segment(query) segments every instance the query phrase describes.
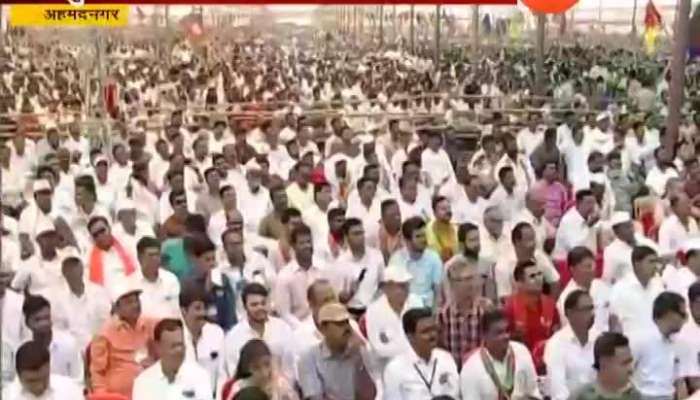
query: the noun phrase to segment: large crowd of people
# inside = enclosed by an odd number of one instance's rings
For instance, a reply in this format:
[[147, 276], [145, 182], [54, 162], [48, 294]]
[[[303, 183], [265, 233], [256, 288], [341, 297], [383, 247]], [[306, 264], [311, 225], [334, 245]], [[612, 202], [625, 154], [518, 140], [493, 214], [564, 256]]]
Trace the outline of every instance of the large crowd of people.
[[[0, 297], [3, 399], [224, 400], [447, 400], [582, 400], [683, 399], [700, 397], [700, 162], [698, 156], [700, 117], [693, 112], [698, 69], [689, 63], [683, 119], [675, 146], [664, 146], [669, 84], [667, 62], [628, 51], [599, 48], [552, 46], [546, 64], [545, 96], [534, 96], [534, 62], [530, 52], [511, 49], [446, 57], [438, 63], [401, 50], [365, 51], [331, 36], [320, 46], [294, 40], [213, 41], [207, 48], [179, 41], [164, 59], [155, 58], [154, 44], [109, 41], [104, 89], [85, 89], [80, 46], [30, 44], [19, 36], [0, 52], [0, 124], [8, 135], [0, 146], [2, 186]], [[88, 107], [110, 128], [108, 140], [89, 133]], [[465, 130], [478, 137], [476, 149], [461, 148], [456, 138]]]

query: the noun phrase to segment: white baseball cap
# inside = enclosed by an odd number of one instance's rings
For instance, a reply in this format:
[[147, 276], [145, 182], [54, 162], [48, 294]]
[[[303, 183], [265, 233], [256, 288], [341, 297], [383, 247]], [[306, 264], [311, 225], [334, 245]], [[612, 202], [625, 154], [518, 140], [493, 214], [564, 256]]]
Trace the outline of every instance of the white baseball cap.
[[44, 179], [38, 179], [33, 182], [33, 192], [35, 193], [43, 191], [53, 191], [53, 189], [51, 185], [48, 180]]
[[384, 283], [390, 282], [399, 283], [406, 283], [410, 282], [413, 278], [411, 274], [406, 268], [398, 266], [390, 266], [385, 269], [383, 274], [382, 281]]
[[109, 289], [110, 298], [113, 304], [114, 304], [123, 297], [132, 294], [139, 294], [143, 291], [136, 287], [127, 279], [120, 279], [113, 284]]
[[629, 222], [633, 221], [632, 220], [630, 215], [629, 212], [622, 211], [618, 211], [613, 213], [610, 220], [610, 226], [614, 227], [617, 225]]

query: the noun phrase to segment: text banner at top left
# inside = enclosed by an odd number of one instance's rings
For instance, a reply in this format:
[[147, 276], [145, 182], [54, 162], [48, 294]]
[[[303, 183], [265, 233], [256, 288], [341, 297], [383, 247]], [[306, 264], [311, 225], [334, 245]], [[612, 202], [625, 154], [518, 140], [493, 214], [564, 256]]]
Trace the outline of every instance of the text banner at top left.
[[9, 23], [13, 26], [42, 26], [65, 27], [122, 27], [128, 24], [129, 6], [122, 4], [95, 4], [80, 6], [75, 6], [67, 4], [19, 4], [10, 6]]

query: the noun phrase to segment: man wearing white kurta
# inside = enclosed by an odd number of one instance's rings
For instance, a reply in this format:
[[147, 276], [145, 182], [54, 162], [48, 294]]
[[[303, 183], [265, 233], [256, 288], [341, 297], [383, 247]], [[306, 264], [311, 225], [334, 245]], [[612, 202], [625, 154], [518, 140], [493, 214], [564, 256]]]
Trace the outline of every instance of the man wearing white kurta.
[[576, 290], [565, 297], [565, 315], [571, 322], [552, 335], [545, 345], [544, 358], [547, 369], [547, 381], [549, 388], [549, 394], [552, 400], [567, 400], [571, 394], [576, 393], [581, 387], [594, 381], [595, 377], [593, 347], [598, 334], [592, 327], [594, 322], [594, 305], [591, 296], [581, 290]]
[[698, 236], [700, 232], [697, 224], [691, 213], [691, 205], [690, 200], [685, 193], [679, 193], [671, 197], [670, 201], [672, 213], [664, 219], [659, 229], [658, 235], [659, 239], [659, 246], [662, 256], [675, 256], [687, 239]]
[[459, 374], [453, 357], [446, 351], [437, 347], [438, 330], [435, 319], [430, 309], [424, 308], [410, 309], [403, 317], [404, 332], [409, 339], [411, 348], [396, 357], [388, 364], [384, 374], [384, 400], [391, 400], [409, 399], [414, 400], [430, 400], [438, 396], [449, 396], [454, 399], [459, 398]]
[[421, 307], [422, 303], [419, 297], [413, 294], [409, 294], [409, 284], [412, 279], [411, 274], [404, 268], [396, 266], [390, 266], [384, 272], [382, 282], [383, 295], [369, 305], [365, 316], [368, 341], [373, 352], [382, 368], [394, 357], [411, 348], [403, 330], [401, 318], [405, 312], [412, 308]]
[[632, 271], [632, 263], [631, 259], [632, 249], [637, 245], [644, 245], [656, 250], [656, 244], [644, 236], [635, 233], [633, 222], [628, 212], [615, 212], [611, 219], [610, 223], [616, 238], [609, 244], [605, 248], [603, 252], [603, 269], [601, 279], [610, 286], [621, 279]]
[[568, 210], [562, 217], [556, 236], [556, 243], [553, 257], [558, 260], [564, 259], [570, 250], [577, 246], [585, 246], [595, 253], [597, 249], [597, 236], [598, 226], [597, 224], [599, 216], [595, 197], [591, 191], [587, 190], [581, 190], [576, 193], [576, 206]]
[[635, 367], [632, 381], [635, 387], [642, 395], [642, 399], [648, 399], [671, 400], [675, 398], [678, 375], [678, 363], [673, 337], [677, 334], [685, 323], [687, 318], [686, 304], [682, 297], [677, 294], [665, 291], [654, 300], [653, 309], [653, 323], [643, 330], [626, 331], [630, 339], [630, 347], [635, 363]]
[[569, 294], [577, 290], [581, 290], [585, 291], [592, 297], [594, 306], [594, 329], [598, 332], [609, 331], [610, 304], [609, 306], [610, 288], [606, 283], [599, 279], [595, 278], [595, 259], [593, 253], [586, 247], [580, 246], [570, 250], [567, 260], [568, 267], [571, 272], [571, 278], [560, 294], [556, 304], [562, 326], [566, 325], [568, 322], [565, 311], [564, 303]]
[[462, 400], [477, 400], [507, 398], [526, 398], [530, 396], [536, 398], [541, 398], [537, 381], [537, 374], [529, 351], [524, 345], [509, 339], [508, 324], [506, 317], [499, 309], [485, 312], [481, 320], [481, 327], [484, 334], [483, 345], [468, 357], [461, 370], [460, 379], [460, 390]]
[[645, 246], [637, 246], [632, 252], [633, 273], [629, 274], [616, 283], [611, 289], [610, 302], [610, 311], [619, 321], [623, 332], [627, 333], [637, 330], [648, 329], [652, 322], [652, 308], [654, 300], [664, 290], [663, 283], [657, 275], [657, 270], [659, 262], [658, 256], [654, 250]]
[[213, 388], [207, 371], [200, 366], [193, 360], [186, 358], [184, 352], [184, 336], [182, 324], [179, 320], [166, 319], [160, 322], [155, 329], [155, 339], [159, 352], [160, 360], [139, 374], [135, 379], [132, 394], [132, 400], [169, 399], [176, 399], [187, 398], [197, 400], [213, 400]]

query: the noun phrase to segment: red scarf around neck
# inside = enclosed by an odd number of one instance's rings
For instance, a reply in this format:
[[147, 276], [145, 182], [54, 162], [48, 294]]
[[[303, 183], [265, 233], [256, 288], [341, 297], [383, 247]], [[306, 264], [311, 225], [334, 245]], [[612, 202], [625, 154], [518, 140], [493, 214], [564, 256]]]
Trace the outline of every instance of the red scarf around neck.
[[[97, 246], [93, 246], [90, 256], [89, 277], [90, 281], [101, 286], [104, 286], [104, 251]], [[131, 275], [136, 269], [135, 265], [132, 259], [118, 240], [114, 237], [112, 245], [121, 261], [126, 276]]]

